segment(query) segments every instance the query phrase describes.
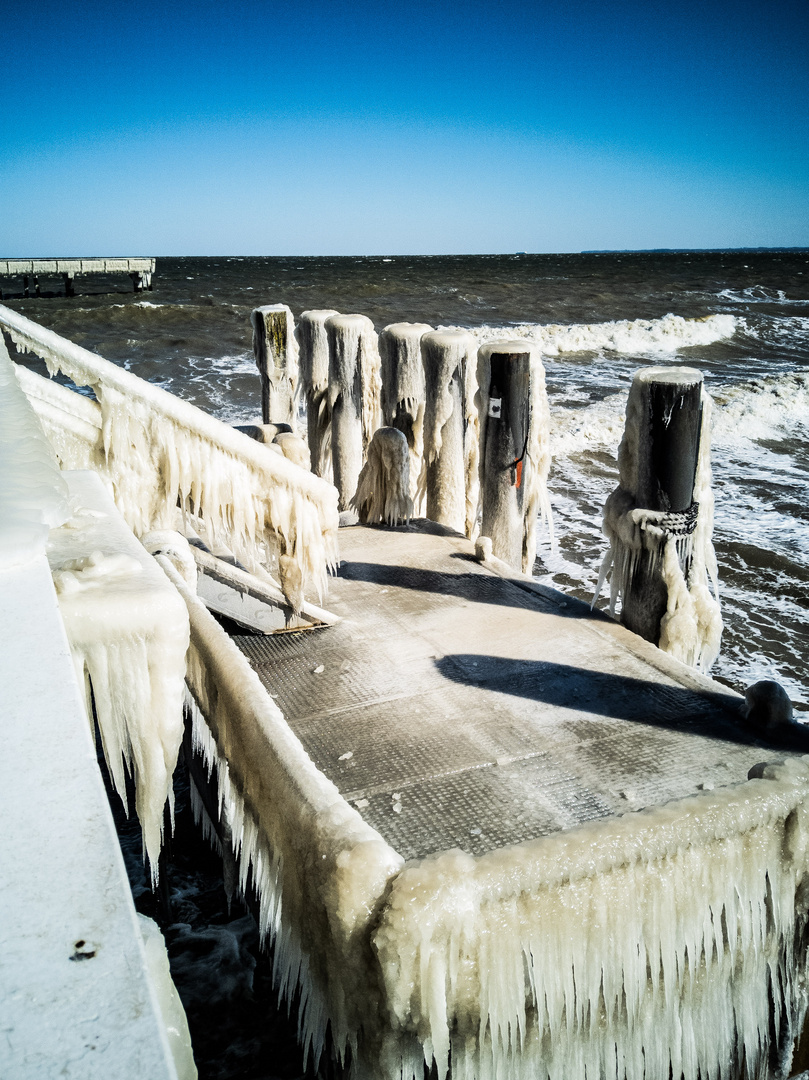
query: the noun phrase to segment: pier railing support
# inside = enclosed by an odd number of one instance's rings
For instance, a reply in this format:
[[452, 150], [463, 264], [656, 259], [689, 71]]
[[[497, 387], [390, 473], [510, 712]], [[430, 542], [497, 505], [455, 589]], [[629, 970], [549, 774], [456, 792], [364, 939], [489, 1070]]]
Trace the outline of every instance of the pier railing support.
[[493, 554], [519, 571], [531, 573], [536, 553], [536, 521], [540, 510], [550, 525], [550, 512], [547, 498], [546, 481], [550, 462], [549, 439], [549, 417], [543, 366], [540, 361], [538, 344], [524, 341], [500, 341], [483, 345], [478, 352], [477, 374], [479, 387], [477, 396], [480, 426], [481, 535], [491, 538]]
[[334, 315], [325, 321], [329, 350], [329, 405], [331, 412], [331, 446], [334, 483], [338, 491], [339, 509], [346, 512], [356, 491], [365, 451], [379, 423], [380, 363], [376, 334], [370, 319], [360, 314]]
[[422, 467], [423, 447], [423, 429], [425, 406], [425, 384], [420, 345], [423, 335], [434, 329], [426, 324], [401, 322], [386, 326], [379, 335], [379, 350], [381, 361], [382, 395], [381, 400], [383, 424], [401, 431], [407, 440], [410, 458], [410, 493], [418, 513], [421, 500], [417, 489]]
[[331, 417], [328, 396], [329, 372], [329, 355], [328, 338], [325, 325], [327, 319], [340, 313], [332, 309], [306, 310], [300, 315], [296, 332], [299, 349], [299, 387], [306, 401], [308, 442], [312, 472], [316, 475], [329, 478], [331, 474]]
[[295, 403], [297, 380], [297, 348], [294, 336], [294, 320], [290, 309], [284, 305], [268, 305], [254, 309], [251, 316], [253, 331], [253, 350], [261, 380], [262, 415], [264, 423], [288, 423], [295, 430]]
[[[604, 530], [611, 543], [600, 574], [598, 591], [611, 568], [611, 612], [621, 596], [621, 620], [626, 627], [687, 663], [708, 669], [718, 652], [721, 626], [716, 584], [716, 562], [711, 540], [713, 521], [713, 498], [710, 485], [709, 428], [710, 399], [703, 391], [703, 374], [694, 368], [658, 367], [637, 371], [629, 393], [625, 431], [618, 453], [619, 484], [604, 506]], [[709, 581], [713, 585], [714, 597], [708, 589]]]
[[426, 495], [426, 517], [472, 537], [475, 526], [479, 489], [478, 474], [478, 419], [473, 400], [475, 383], [474, 370], [475, 343], [471, 334], [458, 330], [426, 332], [420, 341], [425, 382], [425, 400], [423, 464], [420, 485]]

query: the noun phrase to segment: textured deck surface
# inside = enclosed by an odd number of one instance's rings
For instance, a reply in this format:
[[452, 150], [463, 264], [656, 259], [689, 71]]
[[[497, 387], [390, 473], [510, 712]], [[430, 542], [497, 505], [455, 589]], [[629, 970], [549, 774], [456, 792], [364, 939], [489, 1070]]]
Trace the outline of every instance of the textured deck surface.
[[330, 587], [327, 607], [344, 618], [336, 627], [287, 634], [235, 638], [314, 761], [394, 848], [409, 859], [456, 846], [474, 854], [570, 827], [586, 820], [625, 812], [746, 779], [748, 768], [768, 755], [738, 727], [738, 697], [682, 667], [580, 603], [550, 590], [530, 591], [476, 563], [466, 540], [412, 528], [392, 530], [357, 527], [340, 531], [342, 567]]

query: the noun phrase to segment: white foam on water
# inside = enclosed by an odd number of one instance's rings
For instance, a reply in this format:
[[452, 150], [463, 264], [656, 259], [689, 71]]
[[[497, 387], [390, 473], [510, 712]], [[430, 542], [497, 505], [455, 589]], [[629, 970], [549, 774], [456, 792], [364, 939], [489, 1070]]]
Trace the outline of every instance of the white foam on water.
[[480, 344], [500, 338], [524, 338], [538, 343], [546, 356], [554, 356], [565, 353], [612, 351], [628, 356], [672, 354], [683, 348], [708, 345], [733, 337], [740, 322], [734, 315], [716, 314], [701, 318], [686, 318], [671, 313], [657, 319], [620, 320], [590, 324], [543, 324], [526, 323], [508, 327], [486, 325], [471, 330]]

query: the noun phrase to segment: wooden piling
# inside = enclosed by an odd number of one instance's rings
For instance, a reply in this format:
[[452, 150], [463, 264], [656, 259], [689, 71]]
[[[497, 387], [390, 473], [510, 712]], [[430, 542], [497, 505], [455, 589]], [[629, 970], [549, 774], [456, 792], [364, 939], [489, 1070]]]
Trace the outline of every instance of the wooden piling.
[[264, 423], [289, 423], [295, 431], [295, 404], [297, 380], [297, 350], [293, 334], [294, 322], [290, 309], [284, 305], [268, 305], [254, 309], [251, 315], [253, 331], [253, 350], [261, 380], [262, 417]]
[[331, 446], [334, 483], [338, 491], [340, 511], [347, 511], [356, 491], [365, 451], [379, 423], [380, 363], [376, 336], [371, 319], [358, 314], [332, 316], [325, 321], [329, 350], [329, 403], [331, 411]]
[[478, 454], [478, 425], [472, 402], [474, 391], [474, 338], [464, 330], [426, 332], [421, 340], [421, 348], [425, 387], [423, 484], [426, 496], [426, 517], [472, 537], [478, 498], [477, 458]]
[[416, 504], [420, 502], [417, 489], [422, 467], [423, 445], [423, 428], [425, 405], [425, 385], [420, 345], [421, 337], [434, 329], [426, 324], [402, 322], [386, 326], [379, 335], [382, 388], [381, 402], [383, 424], [401, 430], [407, 440], [410, 458], [410, 494]]
[[299, 387], [306, 401], [308, 445], [310, 453], [311, 471], [318, 476], [331, 478], [331, 418], [328, 397], [329, 371], [329, 355], [328, 338], [325, 325], [327, 319], [340, 313], [332, 309], [320, 309], [301, 312], [297, 329], [299, 349]]
[[[683, 515], [682, 524], [674, 521], [667, 527], [672, 531], [694, 529], [697, 507], [689, 519], [686, 513], [691, 510], [700, 442], [702, 373], [692, 368], [658, 368], [644, 368], [635, 375], [627, 409], [627, 429], [620, 449], [621, 484], [633, 493], [635, 506], [642, 510]], [[666, 612], [668, 596], [658, 542], [644, 543], [636, 559], [634, 572], [627, 577], [622, 603], [621, 622], [629, 629], [655, 644], [659, 642], [661, 621]], [[690, 572], [687, 558], [681, 555], [681, 567], [686, 580]]]
[[537, 344], [524, 341], [499, 341], [484, 345], [478, 352], [478, 403], [480, 430], [481, 536], [491, 537], [493, 554], [519, 571], [531, 573], [536, 552], [536, 519], [538, 511], [548, 514], [544, 485], [548, 467], [547, 430], [539, 440], [536, 432], [547, 428], [547, 401], [544, 391], [544, 374]]

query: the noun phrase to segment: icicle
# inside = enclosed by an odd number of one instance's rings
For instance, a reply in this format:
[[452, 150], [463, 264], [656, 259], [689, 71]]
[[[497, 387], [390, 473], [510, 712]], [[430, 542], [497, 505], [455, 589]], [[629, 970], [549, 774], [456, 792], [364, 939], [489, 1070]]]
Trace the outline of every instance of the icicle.
[[398, 428], [384, 427], [376, 431], [368, 448], [366, 462], [361, 471], [356, 492], [351, 501], [351, 507], [357, 511], [360, 522], [364, 524], [384, 523], [390, 525], [407, 524], [413, 513], [413, 504], [409, 494], [410, 487], [409, 480], [410, 455], [406, 437]]

